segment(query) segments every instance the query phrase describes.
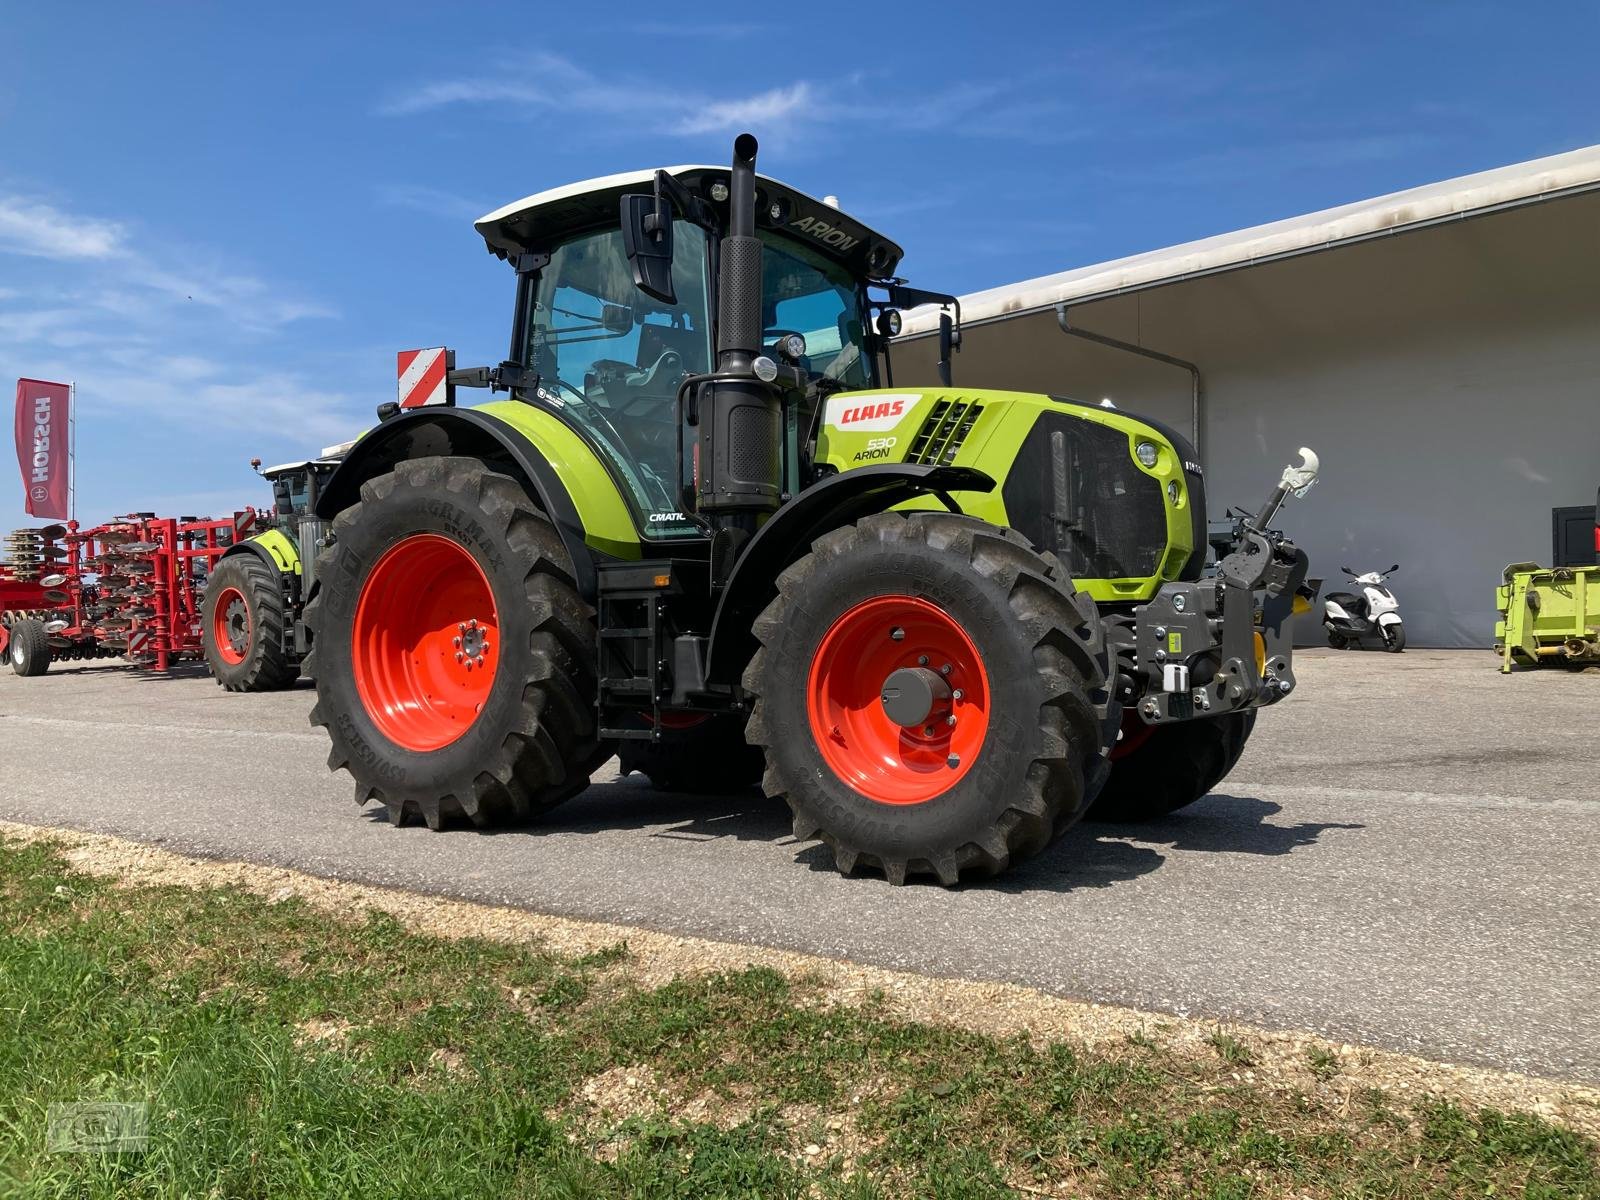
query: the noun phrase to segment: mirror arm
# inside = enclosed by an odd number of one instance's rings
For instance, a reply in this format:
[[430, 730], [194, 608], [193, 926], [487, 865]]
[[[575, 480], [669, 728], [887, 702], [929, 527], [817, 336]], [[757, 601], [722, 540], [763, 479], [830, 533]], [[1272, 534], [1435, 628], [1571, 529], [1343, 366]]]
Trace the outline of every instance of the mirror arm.
[[661, 227], [659, 223], [670, 219], [668, 204], [682, 216], [699, 226], [708, 230], [714, 227], [711, 211], [706, 203], [665, 170], [657, 170], [654, 179], [654, 193], [656, 201], [656, 212], [653, 219], [657, 224], [648, 231], [654, 233]]

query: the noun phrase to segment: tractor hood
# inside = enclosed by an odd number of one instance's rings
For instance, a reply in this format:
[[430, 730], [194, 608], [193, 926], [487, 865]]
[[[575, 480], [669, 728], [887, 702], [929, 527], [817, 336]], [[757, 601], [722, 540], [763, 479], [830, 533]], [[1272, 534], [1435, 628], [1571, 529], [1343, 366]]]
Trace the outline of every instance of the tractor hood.
[[[544, 250], [575, 233], [618, 224], [621, 195], [652, 191], [655, 169], [605, 176], [537, 193], [505, 206], [479, 219], [474, 225], [492, 253], [504, 259], [519, 253]], [[781, 229], [797, 241], [843, 263], [859, 276], [883, 278], [893, 274], [903, 253], [901, 247], [826, 202], [759, 174], [757, 178], [757, 228]], [[691, 191], [709, 200], [711, 186], [728, 181], [728, 167], [686, 165], [663, 168]], [[772, 217], [773, 205], [780, 207], [777, 220]], [[711, 207], [725, 212], [726, 202]]]

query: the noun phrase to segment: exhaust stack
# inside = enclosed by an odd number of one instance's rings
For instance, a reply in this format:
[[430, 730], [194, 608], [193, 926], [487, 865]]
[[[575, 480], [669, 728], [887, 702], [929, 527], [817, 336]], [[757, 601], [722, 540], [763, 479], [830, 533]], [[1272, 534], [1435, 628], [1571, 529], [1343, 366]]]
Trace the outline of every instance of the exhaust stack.
[[709, 519], [714, 529], [713, 579], [722, 579], [744, 541], [755, 531], [760, 516], [776, 511], [781, 501], [782, 408], [777, 393], [755, 373], [762, 351], [762, 243], [755, 230], [757, 138], [747, 133], [736, 138], [730, 172], [728, 225], [720, 249], [716, 378], [704, 385], [700, 406], [698, 511]]

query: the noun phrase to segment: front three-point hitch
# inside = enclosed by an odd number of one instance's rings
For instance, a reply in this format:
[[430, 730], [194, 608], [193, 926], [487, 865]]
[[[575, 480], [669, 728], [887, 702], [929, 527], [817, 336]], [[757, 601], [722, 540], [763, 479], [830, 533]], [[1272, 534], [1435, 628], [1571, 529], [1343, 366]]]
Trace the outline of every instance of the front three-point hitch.
[[1165, 584], [1147, 604], [1135, 611], [1134, 682], [1135, 711], [1148, 724], [1161, 724], [1262, 707], [1285, 698], [1295, 686], [1292, 664], [1292, 616], [1308, 608], [1312, 598], [1306, 585], [1308, 556], [1288, 538], [1269, 526], [1288, 495], [1303, 496], [1316, 480], [1320, 461], [1310, 449], [1300, 449], [1301, 463], [1286, 468], [1275, 490], [1256, 515], [1239, 520], [1232, 543], [1209, 578]]

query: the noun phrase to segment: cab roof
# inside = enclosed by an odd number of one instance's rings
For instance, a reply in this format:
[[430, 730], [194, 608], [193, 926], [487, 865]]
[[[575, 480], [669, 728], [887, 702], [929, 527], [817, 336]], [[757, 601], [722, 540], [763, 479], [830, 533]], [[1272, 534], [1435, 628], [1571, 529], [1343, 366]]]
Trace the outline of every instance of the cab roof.
[[[652, 169], [608, 175], [539, 192], [495, 210], [474, 223], [490, 251], [504, 260], [525, 252], [545, 250], [571, 234], [618, 224], [621, 195], [651, 191], [656, 171]], [[765, 176], [757, 175], [757, 223], [759, 228], [781, 228], [795, 240], [849, 266], [857, 275], [883, 279], [893, 274], [903, 254], [902, 247], [826, 202]], [[709, 199], [711, 185], [728, 180], [729, 168], [706, 165], [679, 165], [662, 169], [720, 210], [723, 206]], [[775, 203], [781, 208], [775, 221], [770, 211]]]

